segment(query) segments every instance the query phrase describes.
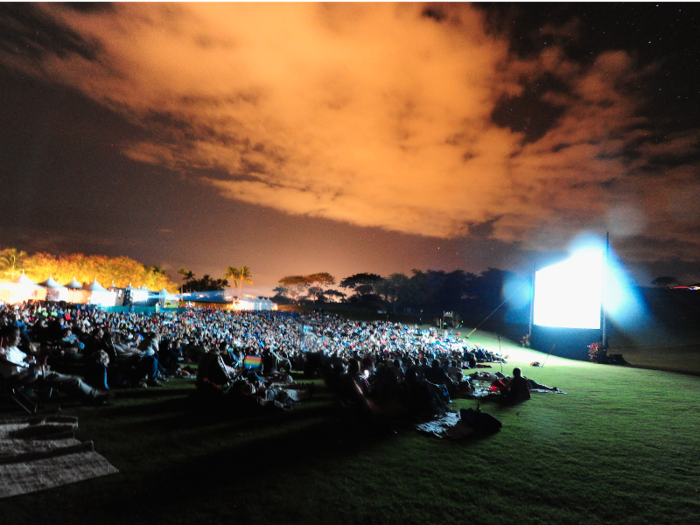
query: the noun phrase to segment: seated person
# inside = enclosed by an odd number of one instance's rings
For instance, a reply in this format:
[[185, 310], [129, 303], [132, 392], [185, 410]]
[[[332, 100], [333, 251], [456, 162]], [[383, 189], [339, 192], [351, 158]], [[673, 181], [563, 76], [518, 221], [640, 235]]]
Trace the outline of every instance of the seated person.
[[452, 360], [449, 367], [446, 370], [448, 377], [454, 381], [461, 382], [464, 378], [462, 369], [458, 367], [456, 361]]
[[36, 362], [35, 358], [29, 356], [20, 350], [17, 346], [20, 340], [20, 332], [18, 327], [8, 326], [2, 332], [2, 346], [0, 350], [0, 374], [3, 378], [13, 380], [32, 387], [45, 385], [75, 395], [88, 404], [105, 404], [110, 397], [108, 393], [92, 388], [77, 377], [57, 373], [49, 370], [48, 365]]
[[208, 352], [203, 354], [199, 362], [196, 379], [196, 384], [199, 388], [203, 383], [205, 379], [217, 385], [223, 385], [234, 382], [243, 371], [226, 365], [221, 355], [217, 352]]
[[99, 350], [90, 357], [85, 364], [85, 379], [88, 384], [96, 388], [104, 390], [109, 390], [108, 372], [108, 368], [110, 361], [109, 356], [105, 350]]
[[61, 360], [68, 362], [79, 362], [84, 358], [82, 353], [85, 347], [83, 343], [78, 340], [77, 336], [75, 336], [70, 328], [66, 328], [62, 330], [61, 337], [57, 342], [57, 346], [61, 349]]
[[499, 379], [494, 381], [493, 386], [497, 387], [504, 395], [507, 400], [514, 402], [524, 401], [530, 399], [530, 383], [528, 379], [522, 376], [521, 368], [516, 367], [513, 371], [513, 378]]
[[450, 396], [454, 395], [456, 386], [456, 382], [452, 380], [440, 366], [439, 360], [434, 359], [431, 363], [431, 366], [425, 370], [424, 375], [425, 379], [434, 385], [443, 386], [447, 389]]

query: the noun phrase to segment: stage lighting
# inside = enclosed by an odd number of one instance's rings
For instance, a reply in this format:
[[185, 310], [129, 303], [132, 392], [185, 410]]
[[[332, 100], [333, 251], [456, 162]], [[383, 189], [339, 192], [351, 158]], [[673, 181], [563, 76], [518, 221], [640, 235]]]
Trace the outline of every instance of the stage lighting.
[[537, 271], [535, 275], [535, 287], [533, 321], [536, 325], [550, 327], [600, 329], [603, 276], [603, 253], [596, 250], [581, 250], [565, 261]]

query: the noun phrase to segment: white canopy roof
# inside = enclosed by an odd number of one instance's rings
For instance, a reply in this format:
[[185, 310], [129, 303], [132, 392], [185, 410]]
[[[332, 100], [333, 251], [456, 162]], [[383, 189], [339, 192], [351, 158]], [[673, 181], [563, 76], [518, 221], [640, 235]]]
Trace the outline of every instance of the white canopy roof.
[[54, 280], [51, 274], [50, 277], [45, 281], [41, 283], [39, 283], [40, 285], [47, 288], [58, 289], [67, 288]]
[[23, 270], [21, 275], [13, 281], [15, 282], [13, 283], [25, 285], [37, 286], [39, 286], [35, 283], [25, 275]]
[[69, 289], [80, 289], [83, 287], [81, 283], [78, 282], [74, 276], [73, 280], [65, 286]]
[[92, 292], [101, 291], [107, 291], [106, 289], [99, 284], [96, 279], [90, 284], [82, 288], [85, 290], [92, 291]]

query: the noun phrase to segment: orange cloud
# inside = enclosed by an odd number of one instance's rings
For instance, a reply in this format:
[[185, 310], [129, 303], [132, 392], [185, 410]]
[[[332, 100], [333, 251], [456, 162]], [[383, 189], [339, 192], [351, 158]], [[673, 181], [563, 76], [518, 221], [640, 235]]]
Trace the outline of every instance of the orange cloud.
[[[422, 6], [414, 4], [124, 4], [86, 15], [57, 5], [42, 5], [43, 14], [82, 36], [97, 57], [91, 60], [77, 54], [45, 54], [40, 62], [32, 64], [8, 57], [16, 68], [75, 88], [153, 132], [154, 139], [123, 145], [124, 154], [137, 161], [168, 166], [214, 186], [226, 197], [298, 214], [428, 236], [449, 237], [468, 235], [470, 226], [492, 222], [494, 237], [536, 248], [559, 246], [579, 228], [606, 228], [627, 236], [669, 237], [657, 225], [671, 226], [679, 220], [672, 190], [689, 182], [683, 173], [666, 178], [668, 204], [659, 204], [658, 181], [631, 176], [656, 157], [675, 153], [687, 140], [697, 149], [697, 132], [654, 145], [643, 140], [647, 124], [637, 117], [642, 102], [626, 89], [634, 77], [644, 74], [625, 51], [604, 52], [591, 67], [576, 63], [554, 44], [534, 60], [522, 60], [509, 55], [508, 44], [491, 35], [481, 14], [469, 6], [450, 6], [442, 22], [421, 15]], [[525, 79], [553, 75], [564, 89], [540, 94], [541, 100], [562, 110], [545, 134], [534, 140], [495, 123], [491, 115], [498, 104], [523, 92]], [[577, 37], [579, 22], [563, 28], [546, 27], [547, 34]], [[626, 152], [636, 147], [638, 156], [631, 161]]]

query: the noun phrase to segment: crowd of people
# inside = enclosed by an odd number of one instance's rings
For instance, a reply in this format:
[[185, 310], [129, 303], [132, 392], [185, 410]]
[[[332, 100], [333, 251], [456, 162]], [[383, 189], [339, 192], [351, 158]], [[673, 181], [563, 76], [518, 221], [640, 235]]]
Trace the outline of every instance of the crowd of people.
[[[34, 303], [18, 306], [0, 305], [0, 374], [4, 379], [55, 387], [94, 404], [106, 403], [114, 389], [133, 387], [158, 387], [173, 377], [190, 377], [195, 371], [187, 365], [197, 364], [196, 381], [198, 390], [207, 395], [220, 395], [236, 404], [258, 405], [287, 409], [313, 394], [312, 389], [294, 383], [290, 372], [298, 371], [309, 377], [321, 374], [329, 387], [349, 409], [372, 414], [405, 414], [422, 420], [443, 413], [453, 397], [473, 394], [473, 378], [462, 371], [504, 361], [502, 357], [451, 333], [384, 321], [353, 321], [329, 313], [239, 312], [200, 309], [144, 314], [132, 312], [108, 312], [92, 306], [57, 303]], [[82, 377], [53, 371], [82, 369]], [[508, 383], [501, 384], [506, 395], [509, 391]]]

